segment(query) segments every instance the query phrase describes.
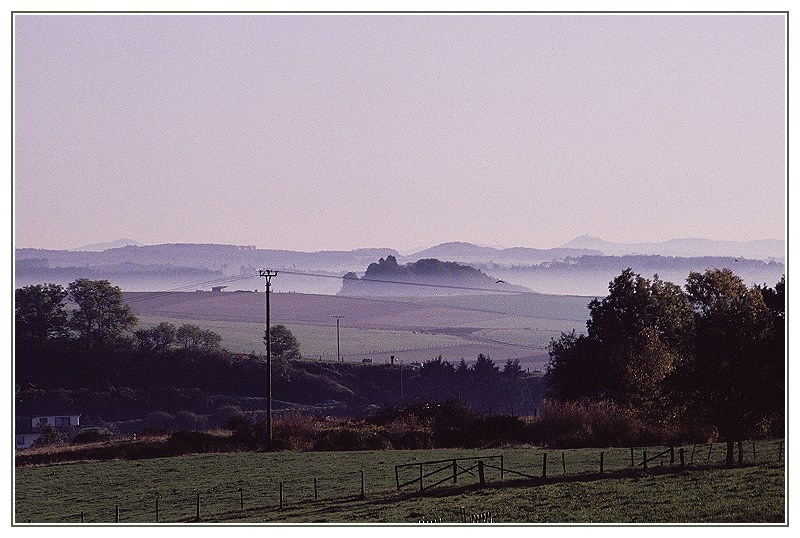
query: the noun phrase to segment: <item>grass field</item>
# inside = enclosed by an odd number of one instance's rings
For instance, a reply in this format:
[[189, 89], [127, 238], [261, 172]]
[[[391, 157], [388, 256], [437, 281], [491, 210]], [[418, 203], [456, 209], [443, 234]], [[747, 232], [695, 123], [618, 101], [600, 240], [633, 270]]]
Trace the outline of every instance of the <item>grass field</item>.
[[[157, 496], [160, 522], [191, 522], [196, 516], [199, 493], [201, 522], [415, 523], [424, 518], [456, 523], [461, 505], [470, 513], [491, 511], [496, 523], [732, 523], [736, 522], [781, 523], [785, 518], [785, 471], [778, 441], [760, 441], [755, 443], [755, 461], [750, 443], [745, 445], [745, 467], [725, 469], [719, 466], [724, 457], [724, 445], [698, 447], [689, 460], [692, 447], [685, 447], [686, 469], [669, 463], [669, 455], [651, 462], [647, 471], [630, 471], [630, 449], [545, 450], [537, 448], [505, 448], [489, 450], [459, 450], [247, 453], [200, 455], [133, 461], [114, 461], [17, 468], [15, 479], [15, 519], [17, 523], [80, 523], [82, 511], [85, 523], [114, 522], [118, 505], [121, 523], [155, 523]], [[541, 477], [544, 454], [548, 454], [547, 478], [524, 479], [507, 472], [501, 481], [499, 470], [486, 467], [487, 487], [477, 488], [477, 478], [464, 473], [456, 486], [448, 481], [420, 494], [417, 481], [397, 492], [395, 465], [456, 458], [481, 458], [497, 467], [497, 460], [487, 456], [503, 455], [503, 468]], [[400, 482], [419, 478], [418, 466], [401, 471]], [[604, 475], [599, 474], [600, 451], [604, 453]], [[649, 447], [647, 453], [654, 455], [664, 447]], [[424, 479], [427, 486], [437, 480], [438, 475]], [[283, 491], [283, 510], [279, 510], [281, 483]], [[365, 497], [360, 499], [363, 470]], [[635, 449], [637, 464], [643, 449]], [[316, 477], [318, 499], [313, 497]]]
[[[379, 329], [361, 329], [342, 327], [340, 331], [341, 351], [344, 356], [352, 358], [362, 358], [377, 353], [387, 353], [402, 350], [422, 350], [426, 349], [457, 346], [470, 343], [465, 339], [449, 335], [407, 331]], [[139, 316], [139, 326], [147, 328], [165, 320], [178, 326], [184, 323], [192, 323], [222, 335], [222, 346], [233, 352], [264, 353], [264, 323], [237, 322], [205, 320], [192, 320], [147, 316]], [[336, 355], [336, 327], [294, 323], [286, 324], [300, 343], [302, 355], [311, 359], [323, 356], [333, 359]]]
[[[332, 315], [342, 315], [340, 331], [341, 351], [346, 360], [357, 361], [368, 357], [379, 362], [388, 362], [390, 354], [405, 362], [426, 361], [441, 355], [449, 361], [474, 361], [480, 352], [501, 364], [508, 359], [519, 359], [525, 368], [542, 369], [547, 360], [547, 344], [563, 332], [584, 330], [590, 298], [531, 294], [508, 295], [393, 298], [362, 298], [282, 293], [272, 295], [271, 316], [273, 324], [285, 324], [299, 340], [302, 354], [309, 358], [336, 358], [336, 327]], [[165, 293], [126, 293], [125, 297], [138, 315], [142, 328], [166, 321], [175, 324], [192, 323], [219, 333], [224, 347], [235, 352], [263, 352], [264, 294], [247, 292], [212, 293], [208, 292]]]

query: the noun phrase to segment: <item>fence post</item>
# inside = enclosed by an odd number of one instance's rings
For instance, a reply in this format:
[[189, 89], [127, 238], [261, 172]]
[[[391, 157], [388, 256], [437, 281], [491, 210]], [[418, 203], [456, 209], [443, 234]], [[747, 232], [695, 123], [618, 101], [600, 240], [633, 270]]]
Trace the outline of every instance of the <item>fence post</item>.
[[674, 446], [670, 446], [670, 465], [673, 465], [675, 462]]
[[460, 513], [461, 523], [466, 523], [466, 513], [465, 508], [466, 507], [462, 506], [460, 508]]
[[780, 464], [780, 461], [783, 455], [783, 451], [784, 441], [785, 440], [781, 439], [779, 448], [778, 461]]
[[547, 453], [543, 453], [542, 475], [542, 478], [546, 478], [547, 474]]
[[361, 489], [360, 498], [363, 500], [365, 497], [365, 488], [364, 471], [362, 470], [360, 471], [361, 483]]
[[478, 463], [479, 484], [484, 487], [485, 483], [484, 464], [483, 460], [479, 460]]
[[682, 446], [679, 450], [680, 467], [683, 468], [684, 468], [685, 464], [684, 453], [684, 449]]
[[119, 523], [120, 517], [120, 512], [119, 505], [116, 505], [115, 508], [115, 523]]
[[600, 455], [600, 472], [601, 476], [603, 474], [604, 466], [604, 452], [601, 452]]
[[318, 478], [314, 477], [314, 499], [317, 500], [318, 500], [318, 490], [317, 479]]
[[160, 496], [156, 495], [155, 502], [155, 513], [156, 521], [158, 524], [159, 520], [159, 497]]
[[281, 480], [279, 483], [279, 510], [283, 511], [283, 483]]
[[243, 486], [239, 486], [240, 500], [240, 509], [243, 509], [244, 505], [243, 504]]
[[453, 459], [452, 465], [453, 477], [453, 484], [457, 484], [457, 463], [456, 459]]
[[81, 519], [81, 523], [84, 523], [84, 513], [82, 510], [80, 514]]
[[396, 482], [398, 492], [400, 490], [399, 477], [399, 471], [397, 466], [395, 466], [396, 476]]
[[196, 495], [196, 521], [200, 521], [200, 494], [199, 491]]
[[423, 492], [423, 467], [422, 463], [420, 463], [419, 470], [419, 490]]
[[501, 481], [504, 477], [504, 459], [503, 455], [500, 455], [500, 475]]
[[753, 460], [755, 464], [756, 461], [756, 445], [755, 440], [752, 440], [753, 456]]
[[635, 467], [634, 458], [634, 447], [631, 447], [630, 451], [631, 459], [631, 467]]
[[562, 465], [563, 475], [566, 476], [566, 472], [565, 457], [563, 450], [562, 453]]
[[647, 453], [646, 449], [644, 450], [643, 451], [643, 469], [647, 469]]
[[707, 458], [707, 463], [710, 462], [711, 453], [713, 448], [713, 442], [709, 444], [709, 450]]

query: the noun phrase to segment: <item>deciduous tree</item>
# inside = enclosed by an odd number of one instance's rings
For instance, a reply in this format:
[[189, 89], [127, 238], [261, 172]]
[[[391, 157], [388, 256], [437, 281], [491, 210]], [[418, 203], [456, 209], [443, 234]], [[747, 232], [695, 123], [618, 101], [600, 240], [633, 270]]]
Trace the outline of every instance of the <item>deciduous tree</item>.
[[726, 465], [733, 465], [734, 443], [756, 433], [765, 419], [775, 412], [764, 398], [783, 380], [774, 379], [774, 369], [763, 366], [776, 358], [770, 356], [770, 339], [774, 331], [773, 318], [758, 287], [749, 288], [730, 269], [713, 269], [702, 273], [692, 272], [687, 279], [686, 290], [695, 311], [696, 336], [691, 360], [682, 367], [675, 379], [678, 392], [689, 404], [689, 411], [698, 419], [716, 428], [727, 444]]
[[128, 305], [123, 301], [121, 289], [104, 280], [95, 281], [83, 278], [70, 283], [67, 289], [69, 298], [77, 305], [77, 309], [72, 312], [71, 325], [78, 335], [80, 340], [90, 347], [101, 350], [122, 340], [126, 332], [132, 329], [137, 324], [137, 319]]
[[58, 284], [29, 285], [15, 291], [15, 336], [19, 342], [30, 342], [40, 346], [52, 339], [66, 336], [68, 332], [68, 316], [64, 301], [68, 295], [65, 289]]
[[218, 351], [220, 349], [221, 337], [220, 335], [210, 330], [206, 330], [194, 324], [184, 324], [176, 330], [176, 340], [183, 349], [188, 350]]

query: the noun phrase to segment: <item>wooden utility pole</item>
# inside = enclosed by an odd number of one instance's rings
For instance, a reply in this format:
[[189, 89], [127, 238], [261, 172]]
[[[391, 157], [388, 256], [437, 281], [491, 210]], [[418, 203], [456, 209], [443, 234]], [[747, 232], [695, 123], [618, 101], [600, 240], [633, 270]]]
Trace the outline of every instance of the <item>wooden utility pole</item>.
[[270, 304], [271, 278], [277, 275], [277, 271], [263, 270], [259, 270], [259, 276], [265, 278], [266, 296], [265, 319], [265, 327], [266, 325], [265, 337], [267, 361], [268, 378], [267, 391], [267, 419], [268, 441], [269, 445], [272, 445], [273, 438], [272, 415], [272, 372], [271, 349], [270, 324]]
[[340, 350], [340, 331], [339, 327], [340, 323], [339, 321], [342, 315], [332, 315], [331, 317], [335, 318], [336, 320], [337, 347], [337, 362], [342, 361], [342, 358]]

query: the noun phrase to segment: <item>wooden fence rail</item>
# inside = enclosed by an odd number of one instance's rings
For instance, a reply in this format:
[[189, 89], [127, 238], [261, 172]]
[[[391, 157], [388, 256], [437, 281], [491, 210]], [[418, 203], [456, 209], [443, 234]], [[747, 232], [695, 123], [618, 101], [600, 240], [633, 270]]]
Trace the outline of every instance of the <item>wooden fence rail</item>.
[[[72, 524], [85, 524], [106, 522], [137, 523], [190, 522], [216, 518], [221, 514], [231, 514], [238, 510], [254, 510], [279, 511], [285, 507], [322, 499], [344, 499], [365, 498], [367, 494], [366, 481], [370, 481], [374, 491], [384, 493], [392, 490], [390, 474], [379, 481], [373, 470], [365, 476], [364, 470], [340, 473], [332, 480], [320, 480], [311, 473], [301, 477], [263, 483], [234, 482], [210, 486], [203, 489], [187, 488], [180, 490], [165, 487], [143, 495], [131, 502], [120, 499], [94, 505], [76, 506], [62, 516], [38, 516], [33, 513], [19, 513], [17, 521], [28, 522], [32, 519], [42, 522], [54, 520]], [[500, 454], [444, 459], [395, 465], [396, 490], [416, 485], [423, 491], [448, 483], [485, 484], [487, 480], [506, 477], [548, 481], [547, 452], [531, 451], [532, 470], [525, 463], [526, 457], [518, 454], [513, 461], [514, 468], [507, 468], [507, 459]], [[695, 462], [695, 455], [699, 452], [701, 462], [705, 463], [716, 453], [715, 463], [719, 463], [724, 454], [720, 443], [691, 445], [691, 455], [682, 447], [677, 448], [660, 446], [650, 449], [654, 455], [648, 457], [647, 450], [642, 450], [642, 458], [633, 467], [646, 468], [647, 464], [662, 458], [674, 466], [677, 462], [682, 468]], [[743, 454], [758, 463], [782, 463], [785, 452], [783, 439], [760, 443], [756, 452], [754, 441]], [[629, 448], [605, 449], [601, 473], [606, 474], [626, 468]], [[597, 474], [598, 452], [591, 454], [582, 451], [580, 462], [570, 461], [570, 475]], [[560, 464], [563, 474], [567, 476], [567, 459], [572, 457], [572, 451], [566, 455], [562, 450]], [[416, 470], [418, 475], [401, 483], [401, 471]], [[551, 462], [558, 466], [557, 457]], [[636, 448], [629, 451], [635, 455]], [[559, 475], [554, 480], [563, 480]], [[541, 475], [538, 467], [542, 463]]]
[[[420, 491], [424, 491], [438, 485], [451, 480], [457, 484], [458, 477], [464, 474], [469, 474], [474, 477], [475, 475], [472, 471], [477, 469], [480, 475], [479, 461], [488, 460], [500, 460], [500, 467], [491, 467], [500, 470], [501, 480], [504, 474], [503, 455], [492, 455], [487, 456], [464, 458], [452, 458], [444, 460], [435, 460], [416, 463], [396, 465], [395, 469], [396, 487], [398, 491], [405, 487], [414, 484], [418, 484]], [[419, 474], [413, 478], [402, 483], [400, 481], [400, 469], [418, 468]], [[448, 475], [432, 484], [425, 485], [425, 479], [444, 472], [448, 472]], [[439, 467], [427, 472], [424, 471], [425, 466], [430, 466], [433, 465], [441, 465]], [[467, 461], [476, 463], [468, 468], [463, 466], [458, 462], [465, 462]]]

